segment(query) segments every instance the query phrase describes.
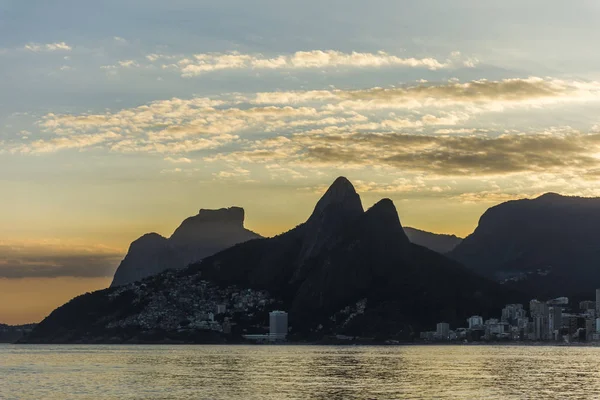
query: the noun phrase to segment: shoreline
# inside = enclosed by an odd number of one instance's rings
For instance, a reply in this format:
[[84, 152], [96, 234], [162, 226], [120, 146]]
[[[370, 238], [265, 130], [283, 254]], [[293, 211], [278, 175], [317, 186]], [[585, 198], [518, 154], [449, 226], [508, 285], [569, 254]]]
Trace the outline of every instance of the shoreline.
[[543, 342], [479, 342], [457, 343], [432, 342], [426, 343], [407, 342], [405, 343], [331, 343], [309, 342], [292, 342], [270, 343], [203, 343], [149, 342], [127, 343], [103, 343], [101, 342], [89, 343], [14, 343], [2, 342], [0, 346], [104, 346], [253, 346], [267, 347], [274, 346], [304, 346], [327, 347], [453, 347], [476, 346], [501, 347], [600, 347], [600, 342], [592, 342], [588, 343], [576, 342], [567, 343]]

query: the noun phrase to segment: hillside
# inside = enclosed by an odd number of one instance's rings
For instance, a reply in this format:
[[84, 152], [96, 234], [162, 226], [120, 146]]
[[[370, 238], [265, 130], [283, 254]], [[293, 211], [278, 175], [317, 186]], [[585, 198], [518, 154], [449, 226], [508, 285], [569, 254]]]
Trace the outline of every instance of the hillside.
[[[273, 238], [252, 240], [229, 248], [183, 270], [169, 271], [134, 284], [81, 296], [53, 312], [26, 340], [32, 342], [134, 342], [163, 339], [188, 341], [207, 341], [206, 334], [215, 334], [224, 341], [231, 340], [234, 334], [226, 334], [222, 325], [205, 324], [207, 312], [221, 302], [228, 305], [227, 319], [237, 326], [256, 331], [266, 324], [267, 311], [281, 307], [288, 311], [294, 340], [315, 339], [331, 333], [409, 340], [422, 329], [441, 321], [464, 324], [465, 318], [473, 314], [490, 315], [517, 298], [503, 287], [477, 275], [442, 255], [409, 242], [392, 201], [385, 198], [365, 212], [352, 184], [344, 178], [338, 178], [320, 200], [308, 220], [294, 229]], [[246, 300], [233, 301], [240, 295]]]
[[441, 234], [437, 234], [409, 227], [404, 227], [405, 232], [411, 242], [442, 254], [452, 251], [463, 239], [453, 235]]
[[169, 269], [181, 269], [192, 263], [239, 243], [260, 237], [261, 236], [244, 228], [244, 210], [238, 206], [216, 210], [201, 209], [197, 215], [186, 219], [174, 232], [170, 238], [166, 238], [156, 233], [145, 234], [131, 244], [127, 254], [116, 271], [111, 287], [125, 285], [159, 273]]
[[501, 281], [530, 293], [532, 297], [555, 297], [561, 295], [576, 295], [582, 293], [589, 293], [600, 286], [600, 198], [565, 197], [551, 192], [535, 199], [510, 201], [491, 208], [483, 214], [475, 231], [450, 253], [452, 257], [480, 274]]

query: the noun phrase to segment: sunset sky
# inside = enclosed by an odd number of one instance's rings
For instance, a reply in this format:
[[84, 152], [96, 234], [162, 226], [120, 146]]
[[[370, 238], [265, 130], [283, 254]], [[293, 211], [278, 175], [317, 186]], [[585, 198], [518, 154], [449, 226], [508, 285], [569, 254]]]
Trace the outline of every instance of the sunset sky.
[[107, 286], [130, 242], [148, 231], [168, 236], [184, 218], [196, 214], [199, 208], [245, 207], [247, 227], [265, 236], [277, 234], [305, 220], [320, 195], [337, 176], [344, 175], [354, 183], [367, 207], [384, 196], [395, 201], [403, 224], [435, 232], [469, 235], [486, 208], [510, 199], [532, 197], [550, 191], [571, 195], [600, 196], [600, 183], [600, 2], [593, 0], [513, 0], [497, 1], [465, 0], [278, 1], [126, 0], [0, 0], [0, 323], [36, 322], [72, 296]]

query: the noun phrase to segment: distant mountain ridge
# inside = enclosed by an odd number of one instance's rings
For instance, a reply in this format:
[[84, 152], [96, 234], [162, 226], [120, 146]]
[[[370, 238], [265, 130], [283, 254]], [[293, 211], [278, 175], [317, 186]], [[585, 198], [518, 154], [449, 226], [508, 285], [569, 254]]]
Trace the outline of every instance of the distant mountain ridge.
[[13, 343], [17, 341], [30, 332], [34, 328], [36, 324], [14, 325], [9, 325], [0, 323], [0, 343]]
[[174, 232], [169, 239], [155, 233], [145, 234], [131, 244], [127, 254], [115, 273], [111, 287], [119, 286], [131, 283], [162, 272], [168, 269], [179, 269], [241, 242], [262, 237], [257, 234], [244, 228], [245, 209], [238, 207], [231, 207], [214, 210], [201, 209], [197, 215], [186, 219]]
[[445, 254], [451, 251], [464, 240], [463, 239], [454, 235], [432, 233], [414, 228], [408, 227], [404, 227], [405, 232], [412, 243], [425, 247], [442, 254]]
[[543, 297], [589, 293], [600, 286], [600, 198], [567, 197], [554, 193], [547, 193], [535, 199], [529, 199], [510, 201], [491, 208], [483, 214], [474, 233], [465, 238], [449, 255], [482, 275], [502, 281], [531, 293], [532, 297], [536, 296]]
[[[498, 313], [505, 303], [516, 300], [514, 295], [500, 285], [479, 276], [440, 254], [410, 242], [402, 227], [392, 200], [383, 199], [364, 212], [358, 193], [346, 178], [340, 177], [332, 185], [317, 204], [313, 212], [306, 222], [283, 234], [270, 238], [247, 241], [220, 252], [182, 270], [170, 270], [132, 285], [109, 289], [81, 296], [54, 311], [23, 341], [36, 343], [61, 342], [127, 342], [143, 340], [161, 341], [165, 339], [198, 342], [207, 332], [197, 328], [204, 312], [220, 302], [231, 304], [231, 299], [242, 294], [262, 301], [247, 304], [273, 304], [268, 307], [240, 313], [233, 310], [226, 316], [230, 322], [246, 327], [252, 317], [255, 328], [265, 325], [269, 307], [288, 310], [293, 339], [318, 339], [331, 334], [409, 340], [425, 327], [430, 329], [436, 322], [463, 323], [468, 316], [476, 314], [485, 316]], [[225, 339], [227, 334], [217, 333]]]

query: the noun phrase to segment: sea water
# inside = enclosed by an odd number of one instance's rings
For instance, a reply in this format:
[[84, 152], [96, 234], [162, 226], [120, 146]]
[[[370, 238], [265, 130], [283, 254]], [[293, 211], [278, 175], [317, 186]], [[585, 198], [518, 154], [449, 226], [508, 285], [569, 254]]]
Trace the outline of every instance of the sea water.
[[278, 399], [321, 399], [325, 400], [374, 399], [600, 399], [600, 348], [587, 347], [517, 346], [486, 346], [482, 345], [444, 346], [307, 346], [300, 345], [264, 346], [74, 345], [0, 345], [0, 399], [54, 400], [77, 399]]

